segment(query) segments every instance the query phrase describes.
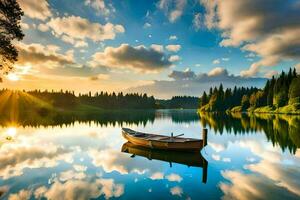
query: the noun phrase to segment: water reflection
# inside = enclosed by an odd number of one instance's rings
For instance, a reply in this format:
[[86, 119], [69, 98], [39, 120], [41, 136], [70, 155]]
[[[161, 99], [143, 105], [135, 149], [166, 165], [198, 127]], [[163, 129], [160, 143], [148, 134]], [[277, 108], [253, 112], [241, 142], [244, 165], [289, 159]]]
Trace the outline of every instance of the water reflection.
[[268, 140], [272, 142], [273, 145], [279, 145], [283, 151], [287, 149], [288, 150], [293, 153], [296, 153], [296, 149], [300, 147], [300, 116], [288, 115], [250, 114], [243, 114], [239, 113], [229, 114], [224, 115], [224, 114], [209, 113], [203, 114], [200, 113], [201, 121], [202, 126], [207, 127], [222, 135], [224, 132], [228, 133], [232, 133], [236, 135], [243, 134], [247, 134], [251, 133], [255, 134], [258, 132], [264, 132]]
[[[12, 123], [7, 121], [1, 121], [0, 132], [0, 199], [107, 199], [111, 198], [130, 199], [199, 199], [200, 195], [214, 199], [300, 199], [300, 179], [299, 116], [245, 115], [199, 115], [195, 112], [189, 111], [171, 111], [165, 110], [150, 114], [150, 119], [143, 113], [139, 118], [137, 113], [133, 121], [129, 114], [103, 121], [98, 118], [85, 122], [71, 121], [70, 123], [41, 119], [32, 124], [30, 120]], [[172, 131], [176, 134], [184, 133], [186, 137], [201, 138], [201, 132], [204, 127], [209, 128], [208, 134], [208, 145], [202, 150], [201, 154], [183, 155], [176, 153], [164, 153], [137, 148], [124, 143], [121, 133], [122, 123], [135, 130], [149, 132], [156, 132], [169, 135]], [[146, 123], [136, 123], [145, 119]], [[12, 140], [6, 140], [9, 135]]]
[[0, 115], [0, 126], [9, 126], [16, 125], [24, 127], [28, 126], [32, 127], [36, 127], [59, 126], [61, 127], [66, 126], [74, 126], [74, 122], [87, 123], [94, 123], [101, 126], [105, 126], [109, 125], [116, 126], [128, 124], [143, 126], [145, 126], [149, 123], [153, 123], [156, 118], [171, 118], [173, 122], [179, 123], [199, 121], [199, 115], [193, 110], [139, 110], [129, 111], [107, 110], [107, 111], [91, 113], [78, 113], [74, 114], [68, 113], [52, 113], [46, 116], [43, 116], [28, 114], [19, 115], [17, 120], [11, 118], [4, 115]]
[[171, 165], [169, 166], [172, 167], [172, 163], [176, 163], [186, 165], [189, 167], [202, 167], [203, 169], [202, 178], [202, 182], [205, 183], [207, 182], [207, 167], [208, 163], [205, 159], [200, 153], [196, 152], [184, 153], [186, 152], [177, 152], [164, 150], [160, 150], [150, 149], [138, 146], [136, 146], [129, 142], [125, 142], [127, 143], [124, 143], [121, 150], [122, 152], [132, 154], [131, 156], [133, 159], [136, 155], [148, 158], [148, 160], [158, 160], [167, 162]]

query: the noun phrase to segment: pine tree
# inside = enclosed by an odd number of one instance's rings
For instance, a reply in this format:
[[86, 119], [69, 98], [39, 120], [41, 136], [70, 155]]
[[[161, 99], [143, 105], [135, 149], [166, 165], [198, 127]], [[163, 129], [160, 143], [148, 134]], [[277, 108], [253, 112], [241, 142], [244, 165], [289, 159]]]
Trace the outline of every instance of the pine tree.
[[208, 98], [206, 93], [204, 90], [204, 92], [201, 99], [201, 106], [205, 106], [208, 102]]
[[295, 69], [294, 67], [293, 73], [293, 77], [297, 77], [296, 67]]
[[250, 106], [249, 101], [249, 97], [247, 95], [243, 95], [241, 102], [241, 106], [243, 111], [246, 111], [249, 107]]

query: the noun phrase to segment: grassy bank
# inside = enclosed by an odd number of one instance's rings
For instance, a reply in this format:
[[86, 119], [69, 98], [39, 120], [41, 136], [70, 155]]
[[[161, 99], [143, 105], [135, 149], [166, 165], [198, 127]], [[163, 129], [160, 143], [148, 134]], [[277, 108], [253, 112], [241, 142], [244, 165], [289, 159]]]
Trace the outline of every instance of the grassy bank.
[[[251, 107], [246, 110], [244, 110], [243, 111], [242, 106], [237, 106], [230, 109], [226, 110], [226, 112], [235, 113], [240, 113], [244, 112], [251, 113], [258, 113], [277, 114], [293, 114], [300, 115], [300, 103], [296, 103], [298, 104], [287, 105], [283, 107], [276, 108], [276, 107], [267, 106], [255, 108], [251, 108]], [[199, 112], [211, 112], [207, 110], [203, 109], [198, 109]], [[217, 110], [216, 112], [218, 112]]]

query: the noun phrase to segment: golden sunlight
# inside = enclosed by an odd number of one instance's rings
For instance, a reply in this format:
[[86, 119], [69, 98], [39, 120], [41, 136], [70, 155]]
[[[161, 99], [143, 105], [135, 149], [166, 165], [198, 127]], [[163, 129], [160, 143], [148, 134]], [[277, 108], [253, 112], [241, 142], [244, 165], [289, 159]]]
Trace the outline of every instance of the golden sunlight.
[[16, 81], [20, 80], [20, 78], [17, 74], [13, 73], [9, 73], [7, 76], [8, 80], [12, 81]]
[[10, 127], [6, 130], [6, 134], [11, 137], [14, 137], [16, 135], [17, 131], [18, 130], [14, 127]]

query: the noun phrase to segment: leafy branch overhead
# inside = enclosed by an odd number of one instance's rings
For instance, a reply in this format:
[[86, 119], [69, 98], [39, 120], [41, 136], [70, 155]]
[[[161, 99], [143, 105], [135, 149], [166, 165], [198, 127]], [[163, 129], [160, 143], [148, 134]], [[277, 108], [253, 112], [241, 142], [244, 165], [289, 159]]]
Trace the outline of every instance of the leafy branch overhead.
[[23, 32], [22, 32], [20, 24], [21, 18], [24, 14], [16, 0], [0, 0], [0, 73], [0, 81], [2, 80], [1, 76], [6, 73], [13, 69], [13, 65], [17, 60], [18, 56], [18, 52], [13, 42], [15, 40], [22, 40], [24, 36]]

